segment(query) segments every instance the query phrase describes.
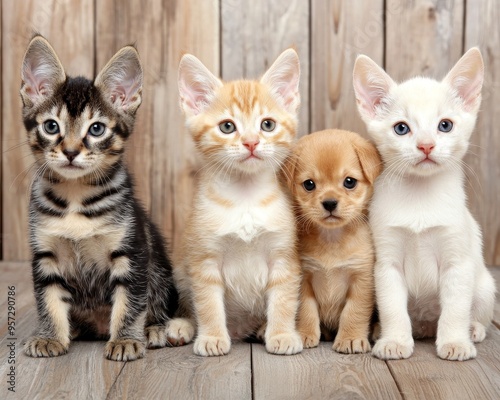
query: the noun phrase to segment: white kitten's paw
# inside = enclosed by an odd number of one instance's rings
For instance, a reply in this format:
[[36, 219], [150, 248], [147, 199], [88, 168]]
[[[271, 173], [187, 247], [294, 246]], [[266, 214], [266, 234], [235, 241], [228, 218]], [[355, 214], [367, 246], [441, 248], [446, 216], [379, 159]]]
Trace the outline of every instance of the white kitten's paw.
[[402, 343], [394, 340], [381, 338], [377, 341], [373, 347], [372, 354], [376, 357], [380, 359], [404, 359], [408, 358], [412, 355], [414, 347], [414, 342], [411, 340]]
[[437, 345], [437, 352], [438, 356], [442, 359], [449, 360], [453, 360], [464, 361], [476, 357], [477, 353], [475, 346], [472, 342], [455, 342], [451, 343], [446, 343], [442, 345]]
[[296, 354], [301, 352], [303, 348], [302, 340], [299, 334], [295, 332], [290, 333], [284, 333], [271, 336], [266, 341], [265, 345], [268, 352], [274, 354], [284, 354], [289, 355]]
[[229, 353], [230, 348], [231, 344], [229, 336], [210, 336], [202, 335], [197, 337], [195, 341], [193, 350], [195, 354], [202, 356], [221, 356]]
[[183, 318], [176, 318], [169, 321], [166, 331], [168, 341], [171, 345], [176, 346], [181, 346], [191, 342], [194, 336], [195, 332], [195, 328], [191, 320]]
[[485, 326], [478, 322], [472, 322], [471, 325], [471, 340], [475, 343], [479, 343], [483, 341], [485, 339], [486, 335], [486, 331]]
[[366, 353], [370, 351], [371, 347], [369, 342], [367, 338], [339, 338], [337, 337], [334, 342], [332, 347], [336, 351], [340, 353], [352, 354], [359, 353]]

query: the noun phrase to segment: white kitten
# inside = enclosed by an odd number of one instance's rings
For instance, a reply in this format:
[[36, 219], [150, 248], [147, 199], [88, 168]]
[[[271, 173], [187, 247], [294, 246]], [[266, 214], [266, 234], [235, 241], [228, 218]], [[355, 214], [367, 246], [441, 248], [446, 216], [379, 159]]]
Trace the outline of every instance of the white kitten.
[[466, 360], [476, 356], [475, 342], [481, 342], [485, 337], [485, 331], [493, 316], [495, 289], [493, 278], [485, 267], [482, 255], [482, 240], [480, 228], [468, 210], [463, 184], [464, 176], [461, 166], [475, 122], [480, 103], [484, 71], [482, 58], [478, 48], [473, 48], [467, 52], [441, 82], [419, 77], [397, 84], [367, 56], [359, 56], [354, 67], [354, 87], [359, 111], [383, 158], [385, 169], [377, 181], [370, 211], [370, 220], [375, 242], [377, 260], [375, 270], [376, 293], [381, 325], [381, 336], [373, 348], [373, 355], [383, 359], [408, 358], [414, 350], [414, 337], [436, 336], [437, 353], [440, 358], [451, 360]]

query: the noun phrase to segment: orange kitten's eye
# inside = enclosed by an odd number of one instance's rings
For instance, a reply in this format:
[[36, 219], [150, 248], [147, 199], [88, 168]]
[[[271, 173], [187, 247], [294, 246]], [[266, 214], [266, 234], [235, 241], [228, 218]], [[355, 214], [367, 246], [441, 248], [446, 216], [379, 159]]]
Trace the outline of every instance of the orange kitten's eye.
[[270, 119], [264, 119], [261, 124], [261, 128], [263, 131], [270, 132], [274, 130], [276, 126], [276, 122]]
[[231, 121], [225, 121], [221, 123], [220, 122], [219, 127], [220, 131], [225, 134], [229, 134], [234, 132], [236, 131], [236, 127], [234, 123]]

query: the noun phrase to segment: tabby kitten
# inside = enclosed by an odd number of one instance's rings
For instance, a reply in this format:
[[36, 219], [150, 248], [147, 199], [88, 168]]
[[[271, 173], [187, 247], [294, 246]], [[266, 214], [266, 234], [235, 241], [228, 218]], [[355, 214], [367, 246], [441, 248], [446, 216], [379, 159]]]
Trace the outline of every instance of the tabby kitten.
[[21, 95], [23, 103], [23, 121], [28, 133], [28, 141], [39, 167], [32, 186], [30, 205], [30, 240], [33, 258], [32, 270], [39, 322], [36, 334], [25, 343], [25, 352], [31, 357], [50, 357], [67, 353], [71, 338], [77, 337], [110, 338], [105, 347], [105, 357], [119, 361], [135, 360], [144, 356], [146, 348], [164, 347], [167, 343], [165, 328], [169, 319], [177, 309], [178, 295], [173, 285], [171, 264], [166, 254], [162, 237], [134, 196], [132, 180], [123, 162], [124, 144], [132, 132], [136, 112], [141, 102], [142, 70], [137, 51], [131, 46], [124, 47], [111, 59], [93, 82], [82, 77], [67, 77], [59, 60], [50, 44], [42, 36], [35, 36], [30, 43], [23, 61]]
[[[183, 305], [194, 312], [198, 328], [198, 335], [194, 345], [194, 353], [204, 356], [224, 355], [230, 351], [230, 338], [240, 339], [253, 335], [267, 322], [264, 335], [267, 352], [279, 354], [294, 354], [302, 351], [302, 343], [295, 326], [300, 278], [300, 267], [297, 253], [293, 211], [290, 200], [277, 178], [296, 132], [297, 119], [296, 114], [299, 103], [299, 61], [296, 51], [289, 49], [280, 56], [260, 81], [233, 81], [224, 83], [216, 77], [193, 55], [185, 55], [180, 62], [179, 83], [181, 106], [186, 116], [187, 124], [197, 147], [204, 159], [192, 212], [184, 237], [184, 244], [180, 261], [175, 263], [174, 273], [179, 285]], [[172, 320], [168, 334], [173, 342], [187, 342], [192, 339], [194, 329], [188, 320]]]

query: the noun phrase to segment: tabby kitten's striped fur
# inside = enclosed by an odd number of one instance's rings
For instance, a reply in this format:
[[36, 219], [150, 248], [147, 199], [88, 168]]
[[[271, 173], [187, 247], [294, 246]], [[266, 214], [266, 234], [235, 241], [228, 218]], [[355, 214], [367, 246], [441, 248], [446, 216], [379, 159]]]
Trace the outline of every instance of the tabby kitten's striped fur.
[[[299, 61], [295, 50], [289, 49], [280, 56], [260, 81], [234, 81], [222, 83], [193, 55], [185, 55], [181, 61], [179, 71], [179, 84], [181, 103], [191, 133], [197, 148], [203, 155], [204, 167], [201, 171], [192, 213], [185, 233], [181, 259], [175, 263], [174, 273], [181, 293], [182, 305], [193, 311], [198, 329], [198, 335], [194, 344], [194, 353], [205, 356], [223, 355], [230, 351], [230, 339], [241, 339], [253, 335], [264, 336], [267, 352], [279, 354], [294, 354], [302, 351], [302, 343], [295, 327], [300, 279], [300, 268], [296, 247], [296, 232], [291, 202], [278, 178], [282, 164], [288, 154], [296, 131], [299, 100]], [[168, 339], [182, 343], [191, 340], [194, 331], [187, 320], [175, 319], [169, 327]]]
[[110, 338], [105, 347], [105, 357], [119, 361], [133, 360], [143, 356], [146, 348], [164, 347], [167, 343], [165, 328], [168, 321], [177, 308], [178, 296], [172, 280], [172, 271], [162, 237], [134, 196], [132, 181], [123, 163], [124, 145], [133, 128], [136, 111], [141, 103], [142, 71], [137, 52], [132, 46], [124, 47], [112, 58], [93, 82], [82, 77], [68, 77], [50, 44], [42, 36], [35, 36], [30, 43], [23, 62], [21, 95], [23, 102], [23, 120], [28, 133], [28, 140], [39, 168], [32, 187], [30, 205], [30, 239], [33, 259], [32, 269], [39, 324], [34, 336], [27, 340], [24, 351], [32, 357], [50, 357], [67, 353], [71, 337]]

